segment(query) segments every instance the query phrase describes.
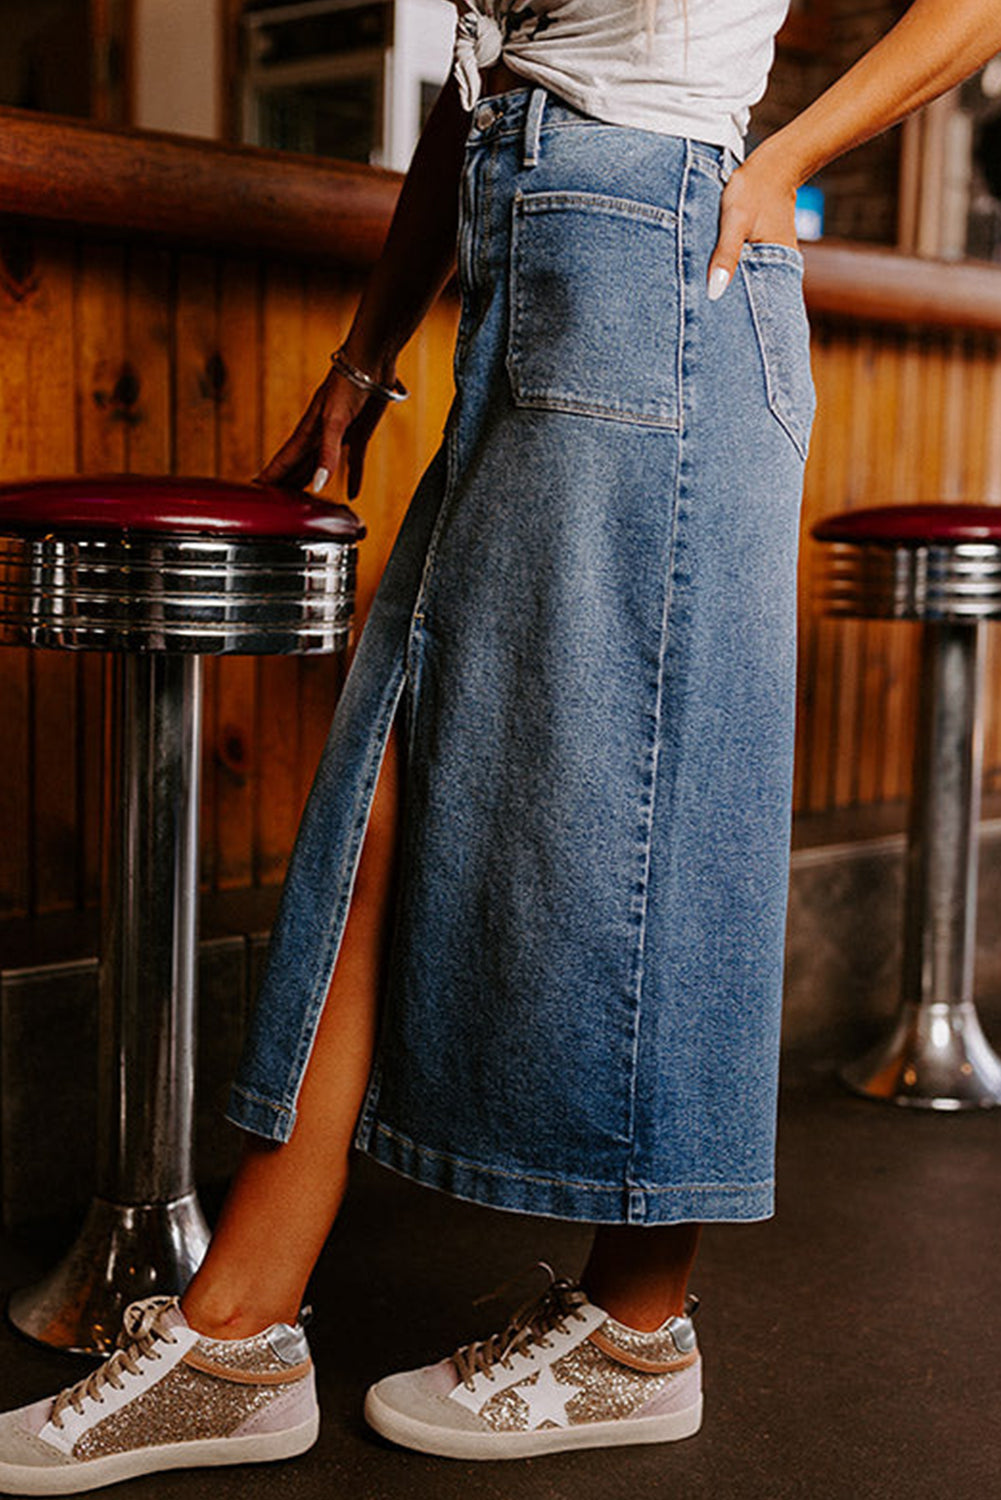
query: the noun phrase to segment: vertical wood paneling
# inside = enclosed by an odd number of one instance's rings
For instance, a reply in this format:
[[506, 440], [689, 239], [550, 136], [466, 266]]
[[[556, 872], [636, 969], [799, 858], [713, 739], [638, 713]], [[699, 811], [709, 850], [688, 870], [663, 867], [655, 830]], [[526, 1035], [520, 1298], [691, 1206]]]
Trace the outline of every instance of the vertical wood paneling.
[[[906, 797], [910, 787], [911, 769], [912, 726], [917, 709], [917, 674], [920, 627], [902, 624], [893, 634], [892, 645], [896, 667], [894, 704], [895, 716], [884, 750], [886, 769], [886, 795], [895, 798]], [[898, 370], [897, 422], [887, 441], [893, 455], [888, 494], [894, 502], [904, 501], [914, 489], [911, 426], [920, 388], [921, 370], [921, 345], [914, 335], [897, 333], [894, 340]]]
[[219, 343], [217, 269], [216, 262], [208, 256], [181, 255], [177, 264], [174, 342], [174, 411], [175, 433], [173, 467], [177, 474], [212, 476], [216, 469], [216, 407], [207, 373]]
[[1001, 360], [998, 356], [998, 351], [987, 345], [985, 357], [989, 364], [986, 396], [987, 404], [984, 423], [986, 430], [984, 500], [989, 503], [1001, 503]]
[[[0, 290], [0, 475], [89, 471], [188, 472], [248, 479], [292, 427], [349, 322], [358, 284], [342, 272], [89, 242], [79, 247], [41, 231], [25, 285]], [[850, 506], [938, 499], [1001, 502], [1001, 342], [993, 338], [852, 327], [831, 322], [816, 326], [813, 353], [820, 408], [806, 484], [801, 582], [797, 807], [815, 810], [907, 796], [916, 695], [917, 631], [907, 625], [825, 620], [810, 599], [817, 551], [807, 532], [819, 516]], [[98, 657], [0, 651], [0, 827], [0, 915], [91, 902], [97, 897], [101, 782], [102, 663]], [[342, 677], [344, 664], [329, 660], [233, 659], [207, 663], [203, 874], [212, 887], [233, 888], [280, 879]], [[414, 484], [439, 443], [450, 397], [456, 304], [446, 299], [433, 311], [400, 362], [412, 401], [387, 413], [373, 440], [358, 508], [370, 532], [362, 546], [358, 620], [363, 619]], [[1001, 789], [1001, 630], [988, 629], [985, 784]]]
[[[860, 783], [860, 798], [874, 800], [892, 799], [900, 795], [899, 765], [887, 748], [905, 731], [901, 719], [903, 685], [908, 669], [906, 632], [900, 632], [892, 625], [877, 625], [875, 633], [878, 644], [878, 668], [870, 687], [879, 711], [878, 730], [879, 740], [871, 757], [868, 786]], [[873, 379], [870, 393], [871, 471], [869, 494], [878, 499], [894, 496], [901, 481], [899, 459], [903, 444], [897, 439], [902, 430], [900, 399], [901, 376], [900, 339], [894, 335], [877, 338], [873, 353]]]
[[[987, 491], [987, 456], [988, 434], [986, 422], [969, 424], [964, 420], [960, 436], [960, 446], [964, 461], [962, 488], [964, 494], [977, 493], [986, 499]], [[983, 340], [970, 337], [964, 340], [965, 391], [960, 394], [967, 400], [972, 410], [986, 413], [989, 407], [989, 387], [990, 365], [985, 355]]]
[[[255, 808], [255, 878], [259, 883], [272, 883], [282, 879], [300, 811], [298, 663], [294, 658], [263, 658], [258, 661], [255, 736], [261, 764], [267, 766], [267, 784]], [[307, 311], [301, 268], [270, 265], [264, 280], [262, 300], [262, 327], [263, 451], [269, 455], [291, 431], [305, 404], [311, 380], [303, 356]]]
[[[80, 835], [83, 717], [80, 691], [84, 683], [78, 660], [68, 653], [38, 651], [31, 654], [31, 800], [30, 903], [33, 910], [46, 911], [74, 907], [80, 901], [84, 862]], [[73, 330], [74, 322], [72, 262], [68, 247], [60, 247], [56, 260], [38, 266], [38, 292], [22, 305], [31, 323], [23, 329], [28, 351], [28, 387], [25, 405], [26, 458], [29, 474], [71, 474], [76, 458], [72, 424], [66, 417], [73, 409]]]
[[81, 249], [75, 308], [76, 351], [77, 461], [81, 473], [115, 472], [126, 468], [128, 423], [114, 397], [126, 366], [126, 294], [125, 252], [121, 247], [84, 244]]
[[172, 398], [173, 358], [171, 323], [172, 263], [168, 252], [132, 246], [129, 252], [126, 289], [126, 341], [128, 361], [137, 382], [137, 400], [128, 420], [124, 423], [126, 446], [125, 463], [132, 473], [162, 474], [169, 471], [173, 442]]
[[257, 261], [223, 260], [219, 273], [217, 350], [221, 360], [222, 381], [217, 404], [218, 471], [221, 477], [238, 481], [252, 480], [262, 461], [262, 406], [261, 321], [262, 271]]
[[[66, 730], [73, 728], [77, 692], [63, 665], [50, 655], [37, 661], [25, 650], [0, 651], [0, 821], [0, 914], [19, 914], [28, 910], [39, 883], [45, 900], [57, 904], [74, 895], [77, 872], [74, 842], [67, 862], [65, 825], [74, 814], [77, 784], [71, 755], [68, 767]], [[16, 259], [22, 276], [0, 284], [0, 478], [47, 473], [69, 473], [74, 470], [72, 345], [74, 254], [64, 242], [51, 243], [29, 231], [18, 239]], [[51, 767], [56, 743], [61, 751], [59, 794], [38, 808], [35, 743], [40, 728], [43, 763]], [[52, 842], [64, 861], [56, 874], [48, 857], [41, 873], [37, 864]], [[46, 824], [40, 837], [35, 814], [40, 812]]]
[[[215, 820], [211, 835], [214, 853], [216, 889], [241, 888], [252, 884], [254, 863], [254, 808], [265, 792], [261, 776], [261, 761], [255, 731], [257, 708], [257, 664], [252, 657], [220, 659], [216, 665], [213, 759]], [[220, 268], [218, 325], [217, 454], [219, 476], [247, 482], [257, 472], [261, 461], [262, 411], [260, 267], [250, 261], [224, 261]]]
[[[128, 260], [121, 246], [87, 245], [80, 251], [72, 324], [74, 342], [75, 390], [68, 392], [60, 423], [74, 437], [76, 468], [83, 472], [106, 472], [128, 467], [130, 430], [141, 404], [122, 404], [115, 396], [128, 395], [127, 384], [130, 375], [142, 385], [142, 375], [133, 365], [129, 351]], [[100, 885], [101, 826], [106, 769], [103, 764], [105, 670], [102, 657], [86, 653], [76, 659], [79, 696], [77, 763], [80, 792], [78, 815], [78, 862], [81, 873], [80, 904], [97, 903]], [[52, 795], [43, 772], [38, 768], [41, 796]], [[163, 414], [153, 412], [148, 426], [155, 430]], [[75, 401], [76, 423], [67, 422]]]
[[[218, 273], [216, 260], [206, 255], [185, 254], [177, 257], [173, 338], [173, 419], [174, 437], [171, 467], [178, 475], [215, 476], [217, 455], [217, 426], [214, 387], [209, 377], [218, 351]], [[216, 884], [216, 746], [218, 742], [218, 661], [208, 656], [203, 661], [203, 724], [201, 770], [200, 871], [203, 887]]]
[[[170, 456], [170, 358], [168, 304], [171, 259], [166, 251], [131, 246], [121, 263], [122, 282], [118, 292], [125, 312], [119, 375], [126, 372], [134, 382], [131, 402], [117, 407], [113, 420], [119, 422], [124, 450], [122, 461], [125, 468], [138, 473], [163, 473]], [[77, 755], [79, 790], [78, 829], [82, 905], [93, 905], [99, 900], [104, 781], [104, 700], [106, 669], [105, 657], [86, 651], [75, 658], [78, 683], [79, 720]], [[112, 363], [109, 377], [116, 374]]]
[[[798, 805], [816, 810], [827, 806], [836, 798], [840, 747], [851, 733], [855, 706], [854, 683], [859, 627], [851, 621], [844, 630], [829, 620], [816, 621], [812, 611], [807, 616], [807, 637], [815, 639], [818, 646], [812, 662], [817, 708], [814, 718], [799, 716], [800, 735], [810, 743], [812, 774], [808, 797]], [[817, 450], [808, 467], [808, 485], [804, 499], [804, 523], [808, 529], [816, 516], [849, 505], [848, 465], [852, 437], [853, 339], [829, 337], [818, 342], [815, 359], [820, 409], [817, 420]], [[850, 671], [844, 672], [843, 663], [850, 663]]]

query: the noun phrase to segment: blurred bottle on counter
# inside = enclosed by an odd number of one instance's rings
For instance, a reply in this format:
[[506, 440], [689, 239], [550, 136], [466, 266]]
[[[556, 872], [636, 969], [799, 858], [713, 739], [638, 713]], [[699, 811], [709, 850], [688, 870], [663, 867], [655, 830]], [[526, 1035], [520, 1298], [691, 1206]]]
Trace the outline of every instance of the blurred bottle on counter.
[[824, 191], [815, 184], [805, 184], [797, 190], [795, 206], [795, 225], [797, 238], [802, 241], [815, 241], [823, 238], [824, 222]]

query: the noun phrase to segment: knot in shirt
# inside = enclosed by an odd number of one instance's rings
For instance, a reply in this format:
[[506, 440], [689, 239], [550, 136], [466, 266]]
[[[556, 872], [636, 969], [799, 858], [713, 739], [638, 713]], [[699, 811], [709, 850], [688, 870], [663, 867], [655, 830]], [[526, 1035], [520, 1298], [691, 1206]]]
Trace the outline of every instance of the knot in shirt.
[[482, 83], [479, 70], [492, 66], [501, 56], [504, 38], [499, 24], [493, 17], [484, 15], [474, 10], [466, 10], [458, 19], [455, 44], [455, 74], [463, 109], [470, 112], [480, 97]]

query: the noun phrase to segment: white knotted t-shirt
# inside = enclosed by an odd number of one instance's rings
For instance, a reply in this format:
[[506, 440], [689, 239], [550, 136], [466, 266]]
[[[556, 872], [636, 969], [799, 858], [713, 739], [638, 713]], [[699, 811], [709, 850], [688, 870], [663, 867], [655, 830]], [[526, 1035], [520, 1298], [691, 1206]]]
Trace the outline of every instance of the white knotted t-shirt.
[[472, 109], [481, 91], [480, 71], [501, 59], [527, 83], [543, 85], [582, 112], [606, 121], [727, 146], [740, 157], [752, 105], [763, 95], [774, 54], [774, 38], [787, 13], [789, 0], [658, 0], [652, 20], [642, 0], [452, 0], [458, 10], [454, 68], [464, 106]]

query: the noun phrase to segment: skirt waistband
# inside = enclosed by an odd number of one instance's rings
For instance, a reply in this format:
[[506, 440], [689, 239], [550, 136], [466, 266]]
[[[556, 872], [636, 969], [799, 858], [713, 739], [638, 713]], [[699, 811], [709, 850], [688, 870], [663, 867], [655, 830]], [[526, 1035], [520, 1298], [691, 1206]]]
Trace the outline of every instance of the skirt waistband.
[[[472, 113], [467, 145], [477, 147], [500, 140], [516, 138], [524, 142], [524, 166], [536, 165], [539, 142], [543, 130], [576, 128], [632, 132], [636, 127], [613, 124], [584, 113], [540, 85], [527, 85], [481, 98]], [[739, 162], [729, 147], [692, 139], [664, 135], [660, 140], [677, 140], [718, 172], [724, 182]]]

